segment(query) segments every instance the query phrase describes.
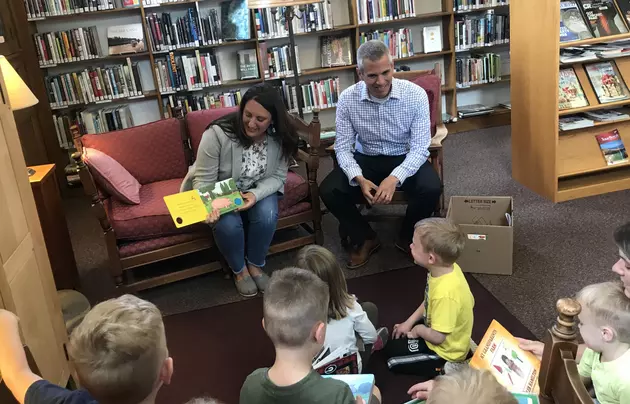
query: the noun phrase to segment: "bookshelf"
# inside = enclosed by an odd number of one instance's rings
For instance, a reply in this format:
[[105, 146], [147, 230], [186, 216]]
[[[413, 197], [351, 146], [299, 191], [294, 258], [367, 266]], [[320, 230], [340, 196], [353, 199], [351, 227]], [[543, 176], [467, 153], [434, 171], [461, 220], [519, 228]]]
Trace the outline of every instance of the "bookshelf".
[[[626, 118], [605, 122], [594, 122], [593, 126], [570, 130], [559, 130], [559, 122], [561, 118], [586, 112], [617, 108], [630, 105], [630, 98], [606, 103], [600, 102], [585, 69], [586, 62], [560, 63], [560, 50], [564, 48], [622, 40], [630, 40], [630, 34], [621, 34], [561, 43], [559, 39], [560, 11], [559, 4], [542, 0], [533, 0], [526, 2], [514, 2], [510, 4], [511, 24], [511, 56], [512, 60], [511, 85], [513, 93], [520, 95], [512, 100], [512, 177], [538, 194], [554, 202], [561, 202], [630, 188], [630, 163], [607, 165], [595, 136], [616, 129], [625, 145], [630, 145], [630, 119]], [[589, 106], [559, 110], [559, 69], [573, 67]], [[599, 59], [593, 62], [613, 61], [622, 80], [630, 84], [630, 59], [623, 57]]]
[[[412, 34], [414, 54], [406, 57], [395, 58], [395, 67], [407, 66], [412, 70], [429, 69], [438, 61], [443, 69], [443, 109], [447, 114], [444, 120], [452, 125], [451, 131], [466, 130], [509, 122], [509, 110], [498, 108], [489, 116], [455, 120], [458, 105], [481, 103], [493, 105], [508, 101], [510, 77], [505, 70], [500, 78], [489, 82], [476, 82], [463, 86], [456, 83], [456, 62], [458, 58], [489, 52], [500, 53], [502, 58], [509, 59], [509, 42], [456, 50], [455, 27], [458, 19], [482, 17], [490, 12], [507, 16], [508, 7], [495, 0], [412, 0], [415, 8], [415, 16], [384, 21], [368, 21], [360, 16], [358, 0], [331, 0], [333, 28], [307, 32], [297, 32], [295, 38], [299, 60], [301, 85], [312, 81], [338, 77], [339, 93], [357, 81], [355, 53], [363, 33], [406, 28]], [[197, 95], [239, 90], [243, 93], [251, 85], [265, 81], [292, 86], [293, 80], [288, 77], [265, 78], [261, 50], [261, 44], [269, 48], [288, 44], [288, 37], [258, 37], [255, 10], [249, 10], [251, 39], [172, 49], [174, 55], [194, 55], [196, 51], [215, 54], [221, 75], [221, 84], [191, 89], [166, 90], [160, 86], [160, 76], [155, 67], [168, 56], [168, 52], [156, 50], [151, 42], [151, 28], [147, 23], [147, 15], [170, 13], [174, 16], [183, 16], [190, 7], [200, 16], [206, 16], [208, 10], [218, 7], [221, 0], [189, 0], [146, 5], [141, 2], [138, 7], [109, 9], [54, 16], [33, 16], [29, 20], [32, 33], [68, 30], [75, 28], [95, 26], [101, 43], [101, 57], [40, 66], [44, 77], [90, 66], [107, 66], [118, 63], [125, 63], [127, 57], [138, 64], [142, 81], [143, 97], [122, 97], [108, 101], [104, 106], [128, 104], [136, 126], [169, 116], [164, 104], [164, 98], [193, 94]], [[107, 55], [107, 26], [143, 23], [146, 51], [135, 54]], [[352, 64], [347, 66], [320, 67], [320, 37], [344, 34], [350, 35], [352, 47]], [[237, 50], [255, 49], [258, 59], [259, 79], [239, 80], [237, 74]], [[440, 26], [442, 50], [425, 54], [423, 47], [423, 27]], [[321, 110], [320, 119], [324, 128], [334, 128], [335, 106], [330, 106]], [[102, 106], [98, 103], [81, 103], [62, 108], [53, 107], [53, 113], [88, 106]], [[457, 3], [471, 4], [468, 10], [457, 9]], [[102, 0], [73, 0], [78, 2], [107, 3]], [[488, 5], [473, 9], [476, 3]], [[25, 4], [32, 4], [33, 0], [25, 0]], [[43, 0], [49, 4], [58, 0]], [[497, 122], [496, 116], [503, 117]]]

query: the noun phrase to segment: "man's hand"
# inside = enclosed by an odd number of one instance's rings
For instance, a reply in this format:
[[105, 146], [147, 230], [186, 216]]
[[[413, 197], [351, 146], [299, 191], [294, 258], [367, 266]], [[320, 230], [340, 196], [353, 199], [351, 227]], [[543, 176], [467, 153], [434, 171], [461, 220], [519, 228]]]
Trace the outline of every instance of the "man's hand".
[[238, 208], [237, 207], [237, 211], [244, 211], [249, 209], [254, 206], [256, 202], [256, 198], [254, 194], [250, 192], [242, 193], [241, 191], [241, 195], [245, 203]]
[[525, 351], [530, 352], [538, 358], [542, 360], [542, 357], [544, 349], [544, 343], [537, 341], [533, 341], [525, 339], [520, 338], [516, 337], [519, 343], [519, 347]]
[[408, 391], [408, 394], [414, 399], [427, 400], [434, 386], [434, 380], [430, 380], [425, 382], [424, 382], [413, 385]]
[[374, 197], [371, 191], [375, 191], [379, 188], [371, 181], [362, 176], [356, 176], [355, 179], [359, 185], [361, 189], [362, 193], [364, 197], [370, 205], [374, 205]]
[[381, 182], [376, 191], [374, 198], [374, 204], [389, 204], [391, 201], [394, 193], [399, 182], [398, 178], [394, 176], [390, 175]]
[[413, 327], [414, 326], [405, 322], [401, 324], [396, 324], [394, 325], [392, 335], [393, 339], [397, 339], [406, 336], [410, 332]]

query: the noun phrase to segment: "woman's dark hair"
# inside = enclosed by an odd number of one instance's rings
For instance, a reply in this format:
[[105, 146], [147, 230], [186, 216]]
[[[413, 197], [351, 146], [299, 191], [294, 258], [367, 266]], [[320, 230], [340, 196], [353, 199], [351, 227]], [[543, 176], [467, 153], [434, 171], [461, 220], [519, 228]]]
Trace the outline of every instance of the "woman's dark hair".
[[278, 87], [263, 83], [252, 87], [245, 93], [240, 103], [239, 111], [228, 114], [211, 122], [208, 128], [213, 125], [219, 126], [226, 134], [229, 137], [241, 144], [244, 148], [250, 146], [252, 142], [251, 138], [246, 135], [242, 117], [244, 112], [244, 107], [250, 100], [254, 100], [263, 106], [271, 115], [271, 123], [268, 131], [268, 135], [278, 140], [281, 144], [283, 158], [288, 159], [295, 154], [297, 150], [298, 138], [295, 128], [292, 124]]

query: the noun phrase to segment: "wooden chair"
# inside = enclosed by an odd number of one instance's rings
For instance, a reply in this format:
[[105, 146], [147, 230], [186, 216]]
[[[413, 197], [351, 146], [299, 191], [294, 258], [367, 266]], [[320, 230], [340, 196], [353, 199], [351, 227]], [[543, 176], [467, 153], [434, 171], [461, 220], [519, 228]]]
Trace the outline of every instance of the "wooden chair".
[[544, 340], [545, 346], [539, 375], [540, 397], [541, 403], [550, 404], [554, 403], [561, 404], [592, 404], [593, 400], [581, 380], [578, 370], [577, 363], [575, 359], [578, 347], [577, 338], [578, 333], [575, 320], [581, 309], [580, 305], [575, 299], [560, 299], [556, 305], [558, 316], [555, 324], [546, 334]]

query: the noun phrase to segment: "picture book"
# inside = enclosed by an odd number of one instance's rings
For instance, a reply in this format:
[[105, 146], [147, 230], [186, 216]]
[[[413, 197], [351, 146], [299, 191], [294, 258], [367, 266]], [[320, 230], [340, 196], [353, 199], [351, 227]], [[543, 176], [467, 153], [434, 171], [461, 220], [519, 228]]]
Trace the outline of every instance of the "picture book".
[[226, 180], [217, 182], [213, 187], [204, 187], [171, 195], [165, 196], [164, 200], [171, 216], [177, 228], [184, 227], [193, 224], [202, 222], [206, 220], [207, 215], [215, 209], [218, 209], [221, 215], [235, 210], [244, 203], [241, 195], [237, 188], [234, 179], [228, 179]]
[[575, 0], [568, 1], [560, 1], [560, 42], [566, 42], [592, 38], [591, 32], [587, 24], [580, 8]]
[[589, 105], [578, 79], [573, 68], [567, 68], [565, 69], [561, 69], [559, 73], [559, 109], [562, 110], [583, 107]]
[[628, 32], [622, 18], [619, 14], [613, 0], [580, 0], [586, 18], [590, 25], [591, 31], [595, 37], [601, 37], [626, 33]]
[[477, 369], [488, 369], [510, 392], [523, 393], [533, 393], [537, 394], [539, 390], [538, 381], [540, 362], [534, 355], [519, 348], [517, 340], [497, 321], [493, 320], [470, 362], [470, 366]]
[[359, 370], [357, 353], [349, 353], [345, 348], [342, 352], [338, 350], [331, 352], [329, 348], [323, 350], [313, 361], [313, 368], [319, 373], [323, 375], [340, 374], [358, 374]]
[[539, 404], [540, 402], [538, 397], [539, 396], [535, 394], [519, 393], [512, 393], [513, 395], [517, 400], [518, 404]]
[[628, 154], [619, 133], [617, 129], [613, 129], [612, 131], [596, 135], [597, 140], [607, 165], [613, 165], [628, 162]]
[[349, 385], [354, 397], [361, 396], [365, 403], [369, 404], [375, 381], [374, 374], [343, 374], [341, 375], [323, 375], [323, 377], [336, 379], [344, 382]]
[[600, 103], [605, 103], [622, 100], [629, 98], [629, 94], [628, 89], [617, 71], [613, 61], [608, 61], [604, 62], [596, 63], [585, 65], [586, 71], [597, 96]]
[[129, 53], [137, 53], [146, 51], [142, 23], [130, 24], [115, 26], [109, 26], [107, 29], [107, 38], [109, 55], [113, 55]]

